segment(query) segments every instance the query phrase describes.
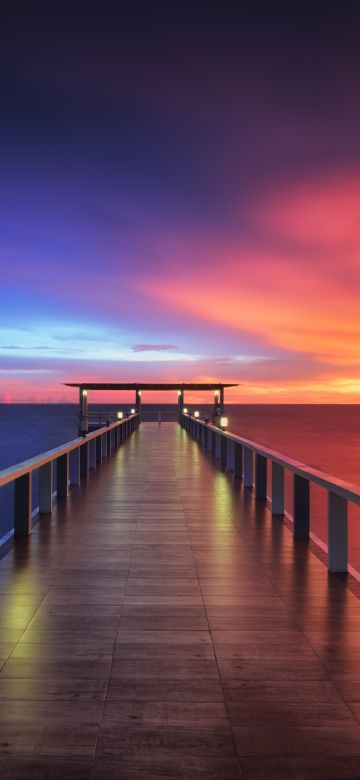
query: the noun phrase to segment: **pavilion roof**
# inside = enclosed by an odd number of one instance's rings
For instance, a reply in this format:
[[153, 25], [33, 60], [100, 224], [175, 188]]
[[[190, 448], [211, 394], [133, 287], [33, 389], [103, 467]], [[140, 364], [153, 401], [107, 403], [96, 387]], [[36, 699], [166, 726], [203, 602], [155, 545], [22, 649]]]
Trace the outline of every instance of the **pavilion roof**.
[[148, 383], [138, 382], [126, 383], [120, 382], [102, 383], [98, 383], [82, 381], [82, 382], [63, 383], [67, 386], [76, 387], [91, 390], [144, 390], [158, 391], [187, 390], [198, 391], [211, 390], [215, 390], [221, 387], [225, 388], [239, 386], [235, 384], [228, 384], [220, 382], [206, 383]]

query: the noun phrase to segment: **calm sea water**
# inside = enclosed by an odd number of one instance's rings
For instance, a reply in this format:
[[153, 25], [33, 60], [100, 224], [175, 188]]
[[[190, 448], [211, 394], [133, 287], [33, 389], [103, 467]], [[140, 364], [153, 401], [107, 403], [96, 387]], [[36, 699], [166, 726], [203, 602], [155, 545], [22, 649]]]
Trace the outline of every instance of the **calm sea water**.
[[[229, 429], [237, 433], [278, 450], [283, 453], [360, 486], [360, 405], [228, 405]], [[6, 467], [63, 443], [77, 436], [77, 405], [50, 405], [0, 405], [0, 469]], [[312, 488], [311, 493], [312, 515], [312, 529], [322, 540], [326, 541], [326, 493], [320, 489]], [[360, 571], [360, 511], [350, 507], [350, 562]], [[0, 488], [0, 537], [12, 527], [12, 488]], [[144, 405], [144, 419], [154, 419], [160, 409], [176, 414], [176, 405]], [[286, 506], [290, 512], [292, 501], [292, 491], [291, 478], [286, 479]], [[35, 474], [33, 505], [38, 505], [37, 480]], [[102, 404], [100, 408], [112, 410], [115, 406]], [[199, 409], [203, 412], [210, 411], [211, 407], [204, 405]]]

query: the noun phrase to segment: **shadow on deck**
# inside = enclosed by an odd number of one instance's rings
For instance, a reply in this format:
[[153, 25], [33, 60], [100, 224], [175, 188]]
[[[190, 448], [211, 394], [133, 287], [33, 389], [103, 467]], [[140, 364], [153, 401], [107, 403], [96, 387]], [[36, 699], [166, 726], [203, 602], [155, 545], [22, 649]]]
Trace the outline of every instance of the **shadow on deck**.
[[294, 543], [290, 531], [218, 468], [178, 425], [144, 424], [93, 478], [72, 491], [69, 498], [36, 526], [30, 539], [20, 540], [0, 562], [0, 726], [0, 769], [1, 777], [127, 780], [138, 778], [187, 778], [264, 780], [360, 778], [360, 603], [344, 579], [328, 575], [324, 565], [305, 542]]

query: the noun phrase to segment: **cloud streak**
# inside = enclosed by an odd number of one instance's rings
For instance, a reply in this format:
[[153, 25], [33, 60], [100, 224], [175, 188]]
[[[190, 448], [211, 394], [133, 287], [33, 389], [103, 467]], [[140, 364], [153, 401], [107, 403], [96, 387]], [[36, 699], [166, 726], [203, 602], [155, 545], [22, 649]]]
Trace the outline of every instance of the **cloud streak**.
[[142, 352], [155, 352], [172, 351], [178, 349], [178, 347], [174, 345], [170, 344], [135, 344], [130, 347], [135, 353]]

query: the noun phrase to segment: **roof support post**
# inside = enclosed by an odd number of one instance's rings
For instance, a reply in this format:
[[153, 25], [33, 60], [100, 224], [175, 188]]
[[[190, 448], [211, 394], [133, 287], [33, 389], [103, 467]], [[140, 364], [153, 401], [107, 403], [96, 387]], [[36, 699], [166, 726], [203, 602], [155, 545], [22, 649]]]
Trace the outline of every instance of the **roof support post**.
[[219, 412], [220, 402], [220, 393], [219, 389], [215, 389], [214, 392], [214, 413], [215, 417], [217, 416]]
[[222, 416], [224, 412], [224, 387], [222, 384], [220, 387], [220, 412]]
[[141, 391], [139, 386], [137, 385], [135, 393], [135, 406], [136, 412], [140, 414], [141, 412]]
[[182, 421], [182, 414], [184, 403], [184, 394], [182, 386], [178, 391], [178, 421], [181, 425]]
[[88, 391], [84, 386], [80, 386], [79, 390], [80, 392], [80, 398], [79, 421], [79, 434], [80, 436], [88, 434]]

